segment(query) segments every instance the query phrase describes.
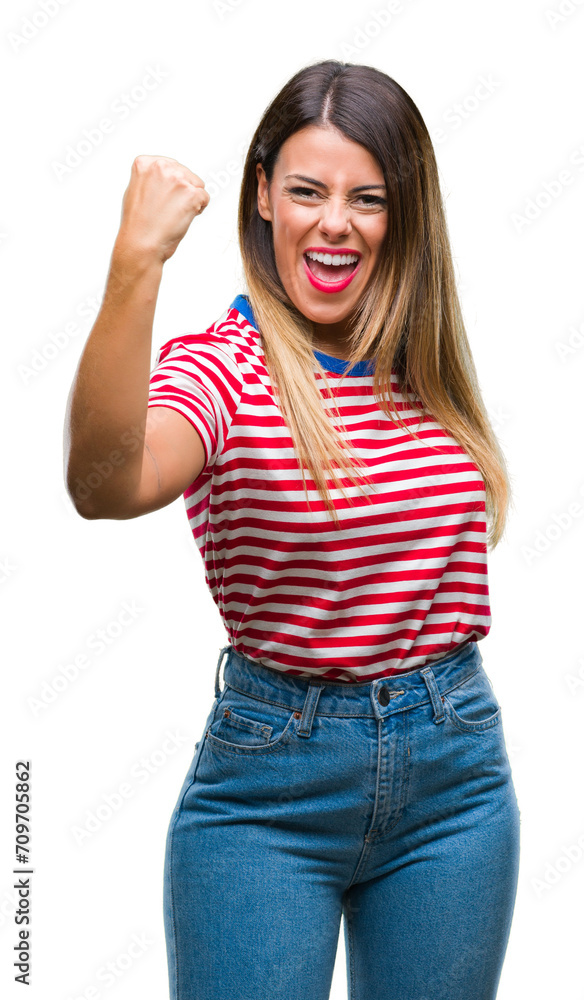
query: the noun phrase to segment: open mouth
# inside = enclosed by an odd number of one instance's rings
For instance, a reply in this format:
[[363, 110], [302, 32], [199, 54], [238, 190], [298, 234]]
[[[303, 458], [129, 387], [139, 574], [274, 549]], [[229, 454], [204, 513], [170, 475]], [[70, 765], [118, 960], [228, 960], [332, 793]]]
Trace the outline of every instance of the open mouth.
[[303, 256], [307, 266], [312, 274], [320, 281], [327, 283], [336, 283], [348, 279], [358, 267], [360, 258], [353, 254], [329, 254], [305, 252]]

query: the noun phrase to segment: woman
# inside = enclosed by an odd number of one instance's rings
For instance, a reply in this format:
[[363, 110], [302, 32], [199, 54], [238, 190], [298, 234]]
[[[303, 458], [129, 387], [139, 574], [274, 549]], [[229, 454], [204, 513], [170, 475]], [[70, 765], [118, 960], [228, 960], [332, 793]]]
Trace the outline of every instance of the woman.
[[83, 517], [134, 518], [183, 496], [210, 589], [230, 637], [215, 667], [215, 697], [171, 818], [164, 857], [164, 912], [172, 1000], [329, 997], [342, 914], [350, 995], [361, 1000], [486, 1000], [496, 995], [513, 914], [519, 862], [519, 813], [497, 700], [477, 646], [490, 628], [486, 554], [502, 535], [509, 493], [505, 463], [485, 412], [459, 306], [433, 148], [419, 110], [398, 83], [374, 68], [328, 60], [299, 70], [265, 111], [246, 157], [239, 209], [239, 235], [247, 288], [205, 332], [175, 337], [162, 347], [150, 372], [152, 322], [162, 267], [210, 198], [200, 177], [168, 157], [138, 157], [133, 166], [101, 310], [84, 351], [71, 396], [67, 475], [70, 494]]

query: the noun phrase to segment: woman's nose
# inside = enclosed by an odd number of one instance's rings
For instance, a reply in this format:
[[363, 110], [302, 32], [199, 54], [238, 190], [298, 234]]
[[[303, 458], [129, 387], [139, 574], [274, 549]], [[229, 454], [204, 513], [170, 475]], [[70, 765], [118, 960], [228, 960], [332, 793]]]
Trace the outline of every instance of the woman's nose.
[[350, 210], [340, 201], [328, 201], [322, 208], [319, 224], [319, 228], [323, 233], [340, 235], [348, 233], [351, 229]]

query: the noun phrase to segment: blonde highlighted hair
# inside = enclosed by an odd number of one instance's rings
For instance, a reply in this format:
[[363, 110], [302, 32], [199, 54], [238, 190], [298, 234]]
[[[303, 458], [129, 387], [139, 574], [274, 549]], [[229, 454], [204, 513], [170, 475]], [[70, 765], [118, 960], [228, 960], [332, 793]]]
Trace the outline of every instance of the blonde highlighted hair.
[[[329, 491], [332, 485], [344, 491], [342, 476], [361, 488], [370, 481], [357, 470], [363, 464], [340, 434], [345, 430], [338, 410], [327, 412], [314, 375], [313, 324], [295, 308], [284, 289], [276, 268], [271, 225], [258, 214], [256, 164], [261, 163], [270, 185], [281, 145], [294, 133], [309, 126], [333, 128], [368, 150], [380, 164], [387, 190], [388, 226], [378, 265], [362, 298], [352, 314], [348, 365], [374, 357], [373, 391], [381, 409], [415, 437], [419, 436], [401, 419], [391, 388], [392, 374], [403, 394], [419, 399], [424, 407], [469, 455], [484, 477], [488, 545], [495, 546], [502, 538], [511, 492], [505, 460], [489, 420], [482, 397], [459, 302], [437, 166], [430, 136], [418, 108], [399, 84], [376, 68], [328, 60], [304, 67], [290, 79], [266, 109], [252, 139], [245, 162], [239, 202], [238, 233], [247, 290], [280, 409], [289, 429], [300, 464], [307, 503], [306, 469], [338, 528], [339, 520]], [[319, 368], [332, 399], [323, 368]]]

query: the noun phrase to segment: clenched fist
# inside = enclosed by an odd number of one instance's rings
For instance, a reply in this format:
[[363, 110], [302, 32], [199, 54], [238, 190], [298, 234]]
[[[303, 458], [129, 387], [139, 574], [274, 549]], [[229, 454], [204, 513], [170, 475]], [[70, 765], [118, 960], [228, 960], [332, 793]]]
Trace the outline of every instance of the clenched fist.
[[162, 156], [138, 155], [132, 164], [130, 181], [123, 197], [120, 228], [117, 241], [135, 252], [153, 254], [163, 262], [170, 258], [185, 235], [194, 217], [200, 214], [208, 204], [210, 197], [201, 178], [175, 159]]

